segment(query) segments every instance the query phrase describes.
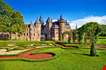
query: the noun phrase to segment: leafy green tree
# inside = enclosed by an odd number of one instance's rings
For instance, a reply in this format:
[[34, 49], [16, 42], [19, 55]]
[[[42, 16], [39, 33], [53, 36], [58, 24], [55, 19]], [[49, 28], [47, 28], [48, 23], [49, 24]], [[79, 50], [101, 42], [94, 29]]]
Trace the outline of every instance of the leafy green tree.
[[0, 0], [0, 14], [4, 15], [2, 14], [7, 15], [9, 16], [12, 15], [13, 11], [14, 12], [12, 8], [10, 6], [3, 2], [3, 0]]
[[[100, 34], [101, 30], [100, 25], [96, 22], [90, 22], [84, 25], [80, 28], [79, 29], [80, 39], [82, 39], [84, 34], [85, 33], [89, 34], [90, 38], [89, 36], [90, 40], [90, 44], [91, 48], [90, 53], [91, 56], [95, 56], [96, 54], [96, 47], [95, 49], [96, 39], [99, 34]], [[85, 35], [85, 37], [86, 37], [86, 36]]]
[[19, 12], [15, 12], [10, 6], [6, 4], [1, 0], [0, 1], [0, 32], [9, 32], [10, 34], [10, 38], [11, 40], [11, 35], [13, 32], [22, 33], [25, 29], [25, 25], [23, 21], [23, 17]]
[[0, 15], [0, 22], [1, 20], [0, 25], [0, 32], [9, 32], [10, 33], [10, 37], [11, 37], [12, 27], [12, 18], [6, 15], [2, 15], [1, 17]]
[[21, 32], [25, 31], [25, 27], [23, 19], [23, 16], [18, 12], [14, 12], [11, 17], [12, 17], [13, 21], [12, 20], [13, 25], [13, 29], [12, 27], [13, 32], [23, 33]]
[[106, 25], [100, 25], [101, 29], [102, 32], [101, 32], [100, 36], [106, 36]]
[[5, 16], [7, 15], [3, 15], [1, 16], [0, 17], [0, 22], [1, 20], [0, 25], [0, 31], [3, 32], [8, 32], [10, 29], [11, 24], [12, 26], [12, 21], [11, 17]]

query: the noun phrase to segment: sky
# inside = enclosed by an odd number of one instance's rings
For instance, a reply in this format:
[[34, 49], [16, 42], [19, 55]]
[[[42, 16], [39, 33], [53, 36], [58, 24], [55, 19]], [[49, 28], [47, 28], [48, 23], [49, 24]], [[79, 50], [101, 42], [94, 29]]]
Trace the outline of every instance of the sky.
[[91, 20], [93, 16], [95, 18], [102, 17], [104, 22], [104, 16], [106, 19], [105, 15], [106, 17], [106, 0], [4, 0], [7, 4], [11, 6], [15, 11], [17, 11], [21, 12], [21, 13], [24, 17], [24, 21], [26, 24], [32, 22], [30, 21], [34, 22], [35, 21], [37, 17], [42, 16], [44, 20], [44, 21], [48, 18], [46, 17], [51, 17], [53, 19], [59, 19], [59, 16], [62, 15], [63, 15], [64, 18], [70, 20], [68, 21], [72, 21], [72, 23], [83, 19], [87, 19], [91, 18]]

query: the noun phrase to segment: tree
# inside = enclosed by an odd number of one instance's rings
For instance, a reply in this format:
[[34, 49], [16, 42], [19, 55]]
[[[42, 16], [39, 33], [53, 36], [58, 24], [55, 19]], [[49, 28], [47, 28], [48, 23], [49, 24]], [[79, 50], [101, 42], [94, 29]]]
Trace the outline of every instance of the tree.
[[102, 32], [101, 32], [100, 36], [106, 36], [106, 25], [100, 25], [101, 29]]
[[10, 6], [6, 4], [1, 0], [0, 1], [0, 32], [9, 32], [10, 36], [10, 40], [11, 38], [11, 33], [15, 32], [19, 33], [23, 33], [21, 32], [25, 31], [25, 25], [23, 21], [23, 17], [19, 12], [15, 12]]
[[[78, 30], [80, 35], [80, 39], [82, 39], [84, 34], [86, 33], [86, 35], [89, 34], [90, 38], [89, 36], [90, 40], [90, 48], [91, 46], [90, 54], [91, 56], [95, 56], [96, 54], [96, 47], [95, 49], [96, 39], [99, 34], [100, 34], [101, 30], [100, 25], [96, 22], [91, 22], [87, 23], [80, 28]], [[85, 37], [86, 37], [86, 36], [85, 35]]]
[[25, 26], [23, 20], [23, 16], [18, 12], [14, 12], [11, 17], [12, 17], [13, 21], [12, 20], [13, 25], [13, 29], [12, 27], [13, 32], [23, 33], [21, 32], [25, 31]]
[[14, 11], [13, 10], [10, 6], [3, 2], [3, 0], [0, 0], [0, 14], [4, 15], [8, 15], [9, 17]]
[[9, 32], [10, 33], [10, 37], [11, 39], [12, 26], [12, 18], [6, 15], [2, 15], [1, 17], [0, 15], [0, 22], [1, 20], [0, 25], [0, 32]]

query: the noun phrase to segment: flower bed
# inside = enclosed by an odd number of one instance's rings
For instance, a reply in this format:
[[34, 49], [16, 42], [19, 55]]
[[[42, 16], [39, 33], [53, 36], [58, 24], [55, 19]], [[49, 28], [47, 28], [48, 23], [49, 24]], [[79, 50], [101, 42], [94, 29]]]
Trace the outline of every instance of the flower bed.
[[30, 61], [43, 60], [47, 59], [47, 60], [52, 58], [55, 54], [53, 53], [47, 52], [37, 53], [33, 54], [30, 52], [31, 50], [28, 52], [29, 51], [16, 55], [0, 55], [0, 60], [3, 60], [8, 59], [6, 60], [10, 59], [8, 60], [13, 59], [17, 59]]

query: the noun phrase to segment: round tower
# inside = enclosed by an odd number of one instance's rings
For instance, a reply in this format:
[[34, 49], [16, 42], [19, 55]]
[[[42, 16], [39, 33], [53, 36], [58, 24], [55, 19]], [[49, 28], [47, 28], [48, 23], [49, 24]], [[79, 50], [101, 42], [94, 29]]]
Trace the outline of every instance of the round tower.
[[40, 41], [41, 35], [41, 21], [40, 23], [39, 18], [37, 18], [34, 24], [35, 28], [35, 36], [37, 41]]
[[56, 24], [55, 23], [52, 27], [52, 40], [57, 41], [59, 40], [59, 26]]
[[29, 23], [29, 38], [31, 42], [33, 40], [34, 28], [32, 22], [31, 23], [30, 25]]
[[49, 39], [50, 41], [51, 37], [51, 30], [52, 24], [52, 20], [49, 16], [46, 22], [47, 26], [46, 28], [47, 32], [47, 39]]
[[50, 30], [52, 25], [52, 20], [49, 16], [47, 20], [48, 21], [46, 21], [48, 29]]
[[42, 16], [41, 17], [40, 15], [39, 20], [41, 24], [42, 27], [44, 24], [44, 22]]
[[26, 25], [26, 29], [25, 34], [26, 40], [29, 41], [29, 25]]
[[60, 16], [59, 23], [60, 30], [59, 28], [59, 30], [60, 34], [59, 39], [62, 40], [62, 34], [64, 33], [65, 25], [65, 21], [62, 16]]

